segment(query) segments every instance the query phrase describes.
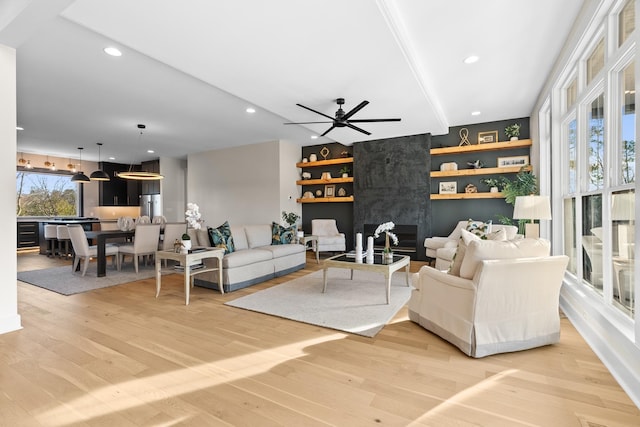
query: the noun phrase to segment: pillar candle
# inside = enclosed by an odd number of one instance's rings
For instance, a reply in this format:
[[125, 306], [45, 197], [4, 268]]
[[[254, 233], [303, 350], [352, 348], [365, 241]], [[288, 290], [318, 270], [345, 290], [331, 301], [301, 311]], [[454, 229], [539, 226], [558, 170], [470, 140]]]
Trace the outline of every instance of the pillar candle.
[[367, 241], [367, 252], [366, 250], [367, 255], [373, 255], [374, 251], [374, 240], [373, 236], [368, 236]]
[[362, 249], [362, 233], [357, 233], [356, 236], [356, 248], [358, 248]]

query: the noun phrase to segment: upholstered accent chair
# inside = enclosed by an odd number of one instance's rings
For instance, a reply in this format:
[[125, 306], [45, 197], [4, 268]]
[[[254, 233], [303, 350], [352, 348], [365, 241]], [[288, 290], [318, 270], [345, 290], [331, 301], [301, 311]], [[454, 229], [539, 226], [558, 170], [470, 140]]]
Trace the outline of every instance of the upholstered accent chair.
[[160, 232], [160, 224], [137, 224], [135, 228], [134, 243], [123, 244], [118, 247], [122, 263], [125, 259], [125, 255], [131, 255], [133, 258], [135, 271], [138, 273], [138, 261], [140, 256], [144, 256], [145, 262], [149, 258], [153, 257], [158, 248]]
[[414, 288], [409, 303], [409, 319], [454, 345], [467, 355], [478, 358], [497, 353], [518, 351], [555, 343], [560, 340], [559, 294], [568, 260], [567, 255], [549, 256], [550, 244], [544, 239], [524, 239], [508, 241], [470, 240], [466, 248], [457, 275], [426, 266], [422, 267], [414, 282]]
[[317, 236], [317, 242], [315, 246], [315, 251], [319, 253], [328, 251], [335, 252], [346, 252], [346, 241], [345, 234], [338, 231], [337, 224], [335, 219], [314, 219], [311, 221], [312, 225], [312, 233], [310, 234]]

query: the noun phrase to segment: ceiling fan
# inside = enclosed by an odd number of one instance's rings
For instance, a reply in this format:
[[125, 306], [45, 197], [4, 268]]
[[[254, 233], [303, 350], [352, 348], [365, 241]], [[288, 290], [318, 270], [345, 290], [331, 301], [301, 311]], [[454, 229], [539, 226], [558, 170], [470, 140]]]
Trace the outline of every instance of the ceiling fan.
[[365, 100], [349, 111], [346, 114], [342, 108], [345, 102], [344, 98], [337, 98], [336, 101], [339, 107], [335, 114], [335, 118], [298, 103], [298, 106], [330, 119], [330, 121], [300, 122], [295, 122], [283, 123], [286, 124], [304, 124], [327, 123], [332, 123], [331, 127], [320, 136], [324, 136], [337, 127], [348, 127], [367, 135], [371, 135], [371, 133], [352, 124], [354, 123], [375, 122], [381, 122], [400, 121], [400, 118], [374, 119], [351, 119], [352, 116], [368, 104], [370, 102]]

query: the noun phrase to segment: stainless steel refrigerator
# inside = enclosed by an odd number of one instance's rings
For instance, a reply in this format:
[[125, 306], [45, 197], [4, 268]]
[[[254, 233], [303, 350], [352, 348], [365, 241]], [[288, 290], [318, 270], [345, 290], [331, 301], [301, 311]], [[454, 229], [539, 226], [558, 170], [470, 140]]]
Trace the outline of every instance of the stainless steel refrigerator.
[[140, 196], [140, 216], [147, 216], [151, 219], [156, 216], [162, 216], [162, 203], [160, 194], [146, 194]]

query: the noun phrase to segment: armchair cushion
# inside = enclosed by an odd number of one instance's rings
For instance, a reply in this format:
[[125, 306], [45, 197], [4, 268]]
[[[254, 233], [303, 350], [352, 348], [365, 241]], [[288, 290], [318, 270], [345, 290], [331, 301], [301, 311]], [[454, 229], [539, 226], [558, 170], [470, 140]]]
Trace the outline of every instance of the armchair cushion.
[[[482, 238], [472, 232], [463, 229], [461, 232], [461, 238], [459, 242], [448, 271], [451, 274], [458, 276], [460, 275], [460, 271], [466, 252], [467, 247], [471, 241], [478, 240], [482, 240]], [[483, 237], [487, 240], [502, 241], [506, 241], [506, 232], [503, 228], [498, 230], [484, 235]], [[438, 254], [441, 253], [439, 249]]]
[[222, 225], [216, 228], [209, 227], [208, 229], [211, 246], [217, 247], [225, 249], [225, 255], [234, 252], [235, 250], [233, 239], [228, 221], [225, 221]]

